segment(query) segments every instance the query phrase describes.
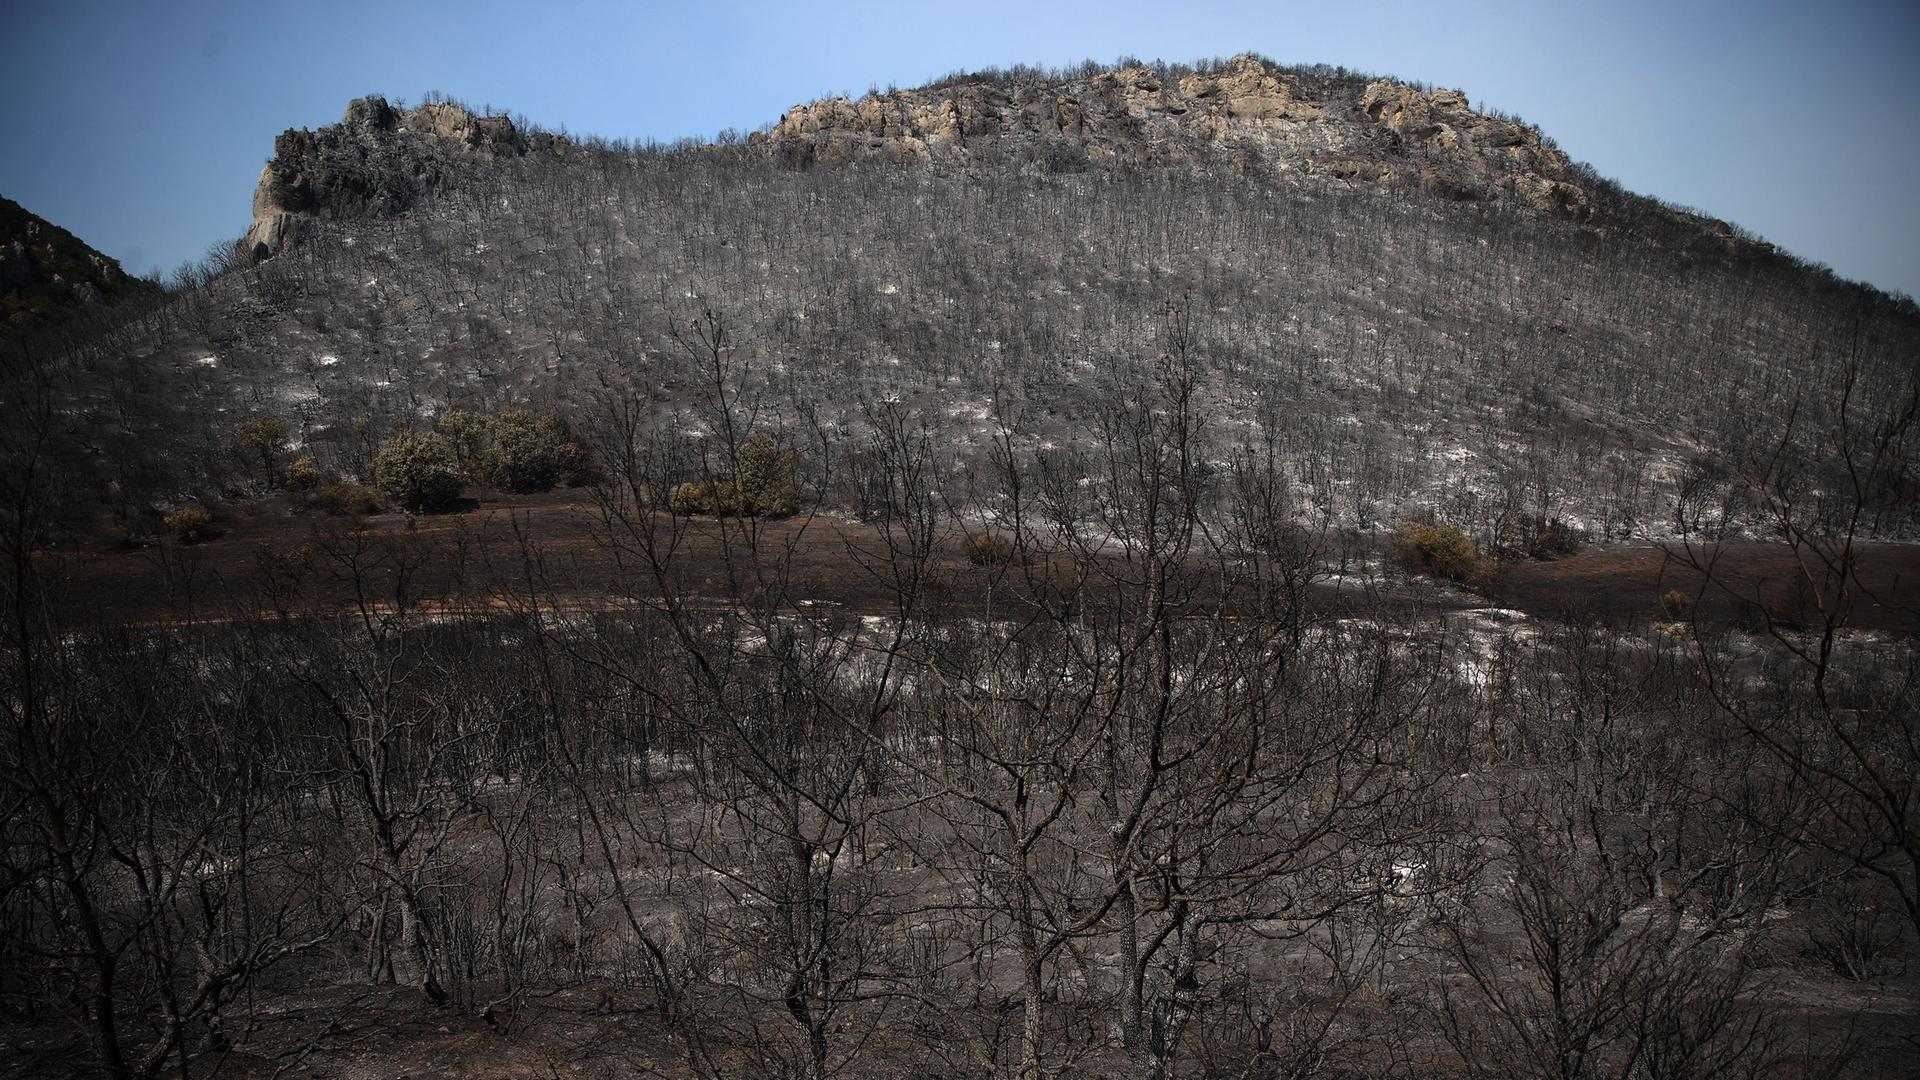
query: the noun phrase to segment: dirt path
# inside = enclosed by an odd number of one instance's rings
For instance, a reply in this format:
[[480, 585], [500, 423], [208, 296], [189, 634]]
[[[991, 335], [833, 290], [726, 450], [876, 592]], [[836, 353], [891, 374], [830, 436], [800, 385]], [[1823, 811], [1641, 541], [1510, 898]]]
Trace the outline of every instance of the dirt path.
[[[110, 552], [55, 552], [47, 561], [57, 580], [57, 606], [72, 622], [151, 623], [280, 611], [308, 613], [404, 601], [449, 609], [501, 607], [512, 597], [539, 594], [543, 601], [574, 609], [607, 609], [624, 598], [656, 596], [657, 584], [632, 545], [608, 544], [608, 525], [587, 493], [564, 490], [537, 495], [493, 497], [465, 512], [414, 518], [391, 512], [353, 522], [313, 512], [294, 514], [276, 500], [239, 508], [220, 522], [220, 534], [202, 543]], [[1743, 617], [1743, 604], [1759, 596], [1775, 610], [1802, 615], [1812, 610], [1800, 561], [1782, 544], [1738, 544], [1721, 548], [1714, 587], [1662, 549], [1650, 546], [1608, 547], [1553, 561], [1506, 564], [1483, 590], [1487, 602], [1545, 616], [1584, 611], [1631, 622], [1662, 619], [1662, 596], [1674, 587], [1698, 597], [1708, 617]], [[739, 525], [700, 519], [659, 525], [658, 539], [674, 544], [670, 563], [677, 592], [718, 601], [775, 587], [788, 603], [883, 615], [895, 610], [886, 543], [876, 528], [826, 517], [757, 523], [757, 557], [745, 549]], [[1880, 544], [1862, 548], [1860, 577], [1870, 594], [1855, 599], [1849, 622], [1863, 628], [1920, 634], [1920, 545]], [[947, 602], [973, 610], [1023, 589], [1022, 574], [969, 565], [957, 534], [947, 539], [932, 569]], [[1387, 595], [1427, 606], [1470, 607], [1479, 601], [1470, 595], [1416, 586]], [[1350, 608], [1382, 602], [1382, 593], [1347, 586], [1321, 594], [1333, 607]]]
[[[1736, 543], [1710, 549], [1640, 545], [1595, 549], [1557, 560], [1509, 564], [1485, 591], [1499, 603], [1536, 613], [1589, 611], [1617, 618], [1653, 620], [1667, 618], [1661, 599], [1675, 588], [1696, 599], [1703, 617], [1756, 620], [1762, 604], [1778, 618], [1805, 624], [1820, 621], [1823, 602], [1831, 608], [1833, 597], [1819, 598], [1817, 585], [1825, 577], [1816, 559], [1778, 543]], [[1861, 591], [1846, 604], [1848, 626], [1907, 634], [1920, 633], [1920, 544], [1860, 544], [1856, 582]], [[1689, 558], [1713, 564], [1712, 580], [1686, 563]]]

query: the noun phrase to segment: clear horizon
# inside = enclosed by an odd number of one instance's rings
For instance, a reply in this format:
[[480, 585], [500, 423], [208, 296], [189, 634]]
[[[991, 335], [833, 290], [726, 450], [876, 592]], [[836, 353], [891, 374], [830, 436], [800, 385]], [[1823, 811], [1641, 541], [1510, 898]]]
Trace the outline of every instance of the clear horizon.
[[1627, 188], [1726, 219], [1844, 277], [1910, 296], [1920, 292], [1920, 217], [1911, 188], [1920, 171], [1919, 7], [1886, 1], [1812, 7], [1784, 3], [1620, 4], [1604, 8], [1469, 4], [1438, 13], [1427, 6], [1374, 4], [1365, 20], [1325, 5], [981, 4], [926, 10], [879, 4], [550, 5], [535, 11], [501, 3], [334, 4], [325, 15], [214, 0], [165, 7], [95, 2], [18, 6], [11, 14], [0, 115], [9, 151], [0, 161], [0, 192], [122, 262], [131, 273], [170, 269], [245, 230], [254, 184], [280, 130], [335, 123], [351, 98], [372, 94], [416, 101], [429, 90], [526, 116], [544, 127], [612, 138], [661, 141], [763, 127], [793, 105], [822, 96], [925, 83], [950, 72], [1024, 63], [1058, 66], [1125, 56], [1181, 62], [1254, 51], [1282, 63], [1322, 63], [1464, 90], [1477, 108], [1515, 113]]

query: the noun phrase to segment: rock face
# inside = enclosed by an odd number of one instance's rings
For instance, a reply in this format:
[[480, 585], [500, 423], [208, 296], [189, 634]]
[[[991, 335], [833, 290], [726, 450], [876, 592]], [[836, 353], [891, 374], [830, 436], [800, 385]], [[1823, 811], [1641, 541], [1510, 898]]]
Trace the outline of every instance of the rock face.
[[1209, 128], [1219, 137], [1231, 134], [1231, 122], [1270, 124], [1276, 121], [1321, 121], [1326, 117], [1323, 105], [1304, 100], [1296, 94], [1293, 82], [1277, 76], [1256, 58], [1243, 56], [1235, 59], [1223, 74], [1212, 76], [1190, 74], [1179, 80], [1180, 93], [1190, 100], [1208, 103]]
[[320, 130], [289, 129], [275, 139], [275, 156], [263, 167], [253, 199], [251, 226], [243, 242], [254, 258], [265, 258], [298, 240], [316, 218], [369, 212], [387, 214], [397, 212], [452, 175], [485, 160], [537, 153], [563, 153], [567, 140], [544, 132], [523, 132], [506, 116], [480, 115], [452, 102], [437, 102], [402, 111], [377, 96], [351, 101], [340, 123]]
[[1510, 200], [1584, 220], [1590, 206], [1565, 154], [1544, 143], [1537, 129], [1473, 111], [1465, 94], [1453, 89], [1423, 91], [1404, 83], [1286, 69], [1245, 54], [1212, 69], [1190, 72], [1170, 82], [1148, 67], [1129, 67], [1060, 80], [963, 80], [927, 89], [823, 100], [790, 109], [772, 129], [753, 138], [788, 163], [800, 167], [875, 158], [911, 163], [968, 161], [986, 155], [1022, 154], [1058, 166], [1085, 160], [1200, 164], [1219, 158], [1280, 171], [1294, 169], [1351, 181], [1441, 188], [1458, 197]]

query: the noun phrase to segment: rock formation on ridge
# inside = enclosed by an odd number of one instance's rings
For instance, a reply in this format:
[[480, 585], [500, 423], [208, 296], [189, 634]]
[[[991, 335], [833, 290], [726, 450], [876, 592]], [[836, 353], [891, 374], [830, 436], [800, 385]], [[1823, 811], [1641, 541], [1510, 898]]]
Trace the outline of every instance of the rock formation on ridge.
[[403, 209], [465, 164], [461, 158], [517, 157], [536, 152], [554, 153], [565, 146], [563, 137], [541, 132], [524, 132], [506, 115], [479, 115], [454, 102], [438, 101], [402, 111], [378, 96], [352, 100], [341, 123], [317, 130], [289, 129], [275, 139], [275, 156], [263, 167], [253, 200], [252, 223], [242, 243], [255, 259], [273, 254], [297, 238], [316, 216], [360, 212], [393, 213]]
[[1240, 55], [1217, 67], [1166, 77], [1147, 67], [1131, 66], [1062, 79], [958, 79], [924, 89], [823, 100], [793, 108], [756, 140], [800, 167], [879, 157], [901, 162], [957, 162], [1022, 143], [1045, 143], [1056, 160], [1200, 165], [1217, 158], [1275, 170], [1299, 169], [1342, 179], [1418, 186], [1472, 199], [1508, 199], [1584, 221], [1591, 203], [1568, 158], [1533, 128], [1508, 119], [1474, 112], [1463, 92], [1446, 89], [1426, 91], [1398, 81], [1286, 69], [1253, 55]]

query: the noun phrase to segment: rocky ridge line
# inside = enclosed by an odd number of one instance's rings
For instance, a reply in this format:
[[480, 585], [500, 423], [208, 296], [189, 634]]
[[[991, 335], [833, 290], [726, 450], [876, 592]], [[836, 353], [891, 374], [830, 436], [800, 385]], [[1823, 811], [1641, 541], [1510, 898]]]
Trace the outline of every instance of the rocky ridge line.
[[1392, 80], [1310, 80], [1253, 55], [1240, 55], [1216, 69], [1165, 79], [1148, 67], [1126, 67], [1079, 78], [1006, 82], [967, 80], [934, 88], [825, 99], [790, 109], [770, 131], [750, 137], [798, 167], [879, 158], [905, 163], [962, 162], [991, 147], [1038, 141], [1085, 154], [1089, 162], [1197, 164], [1218, 153], [1245, 159], [1255, 152], [1266, 167], [1389, 185], [1410, 184], [1463, 197], [1508, 199], [1581, 221], [1590, 216], [1591, 200], [1567, 157], [1530, 126], [1474, 112], [1462, 91], [1446, 89], [1426, 91]]

